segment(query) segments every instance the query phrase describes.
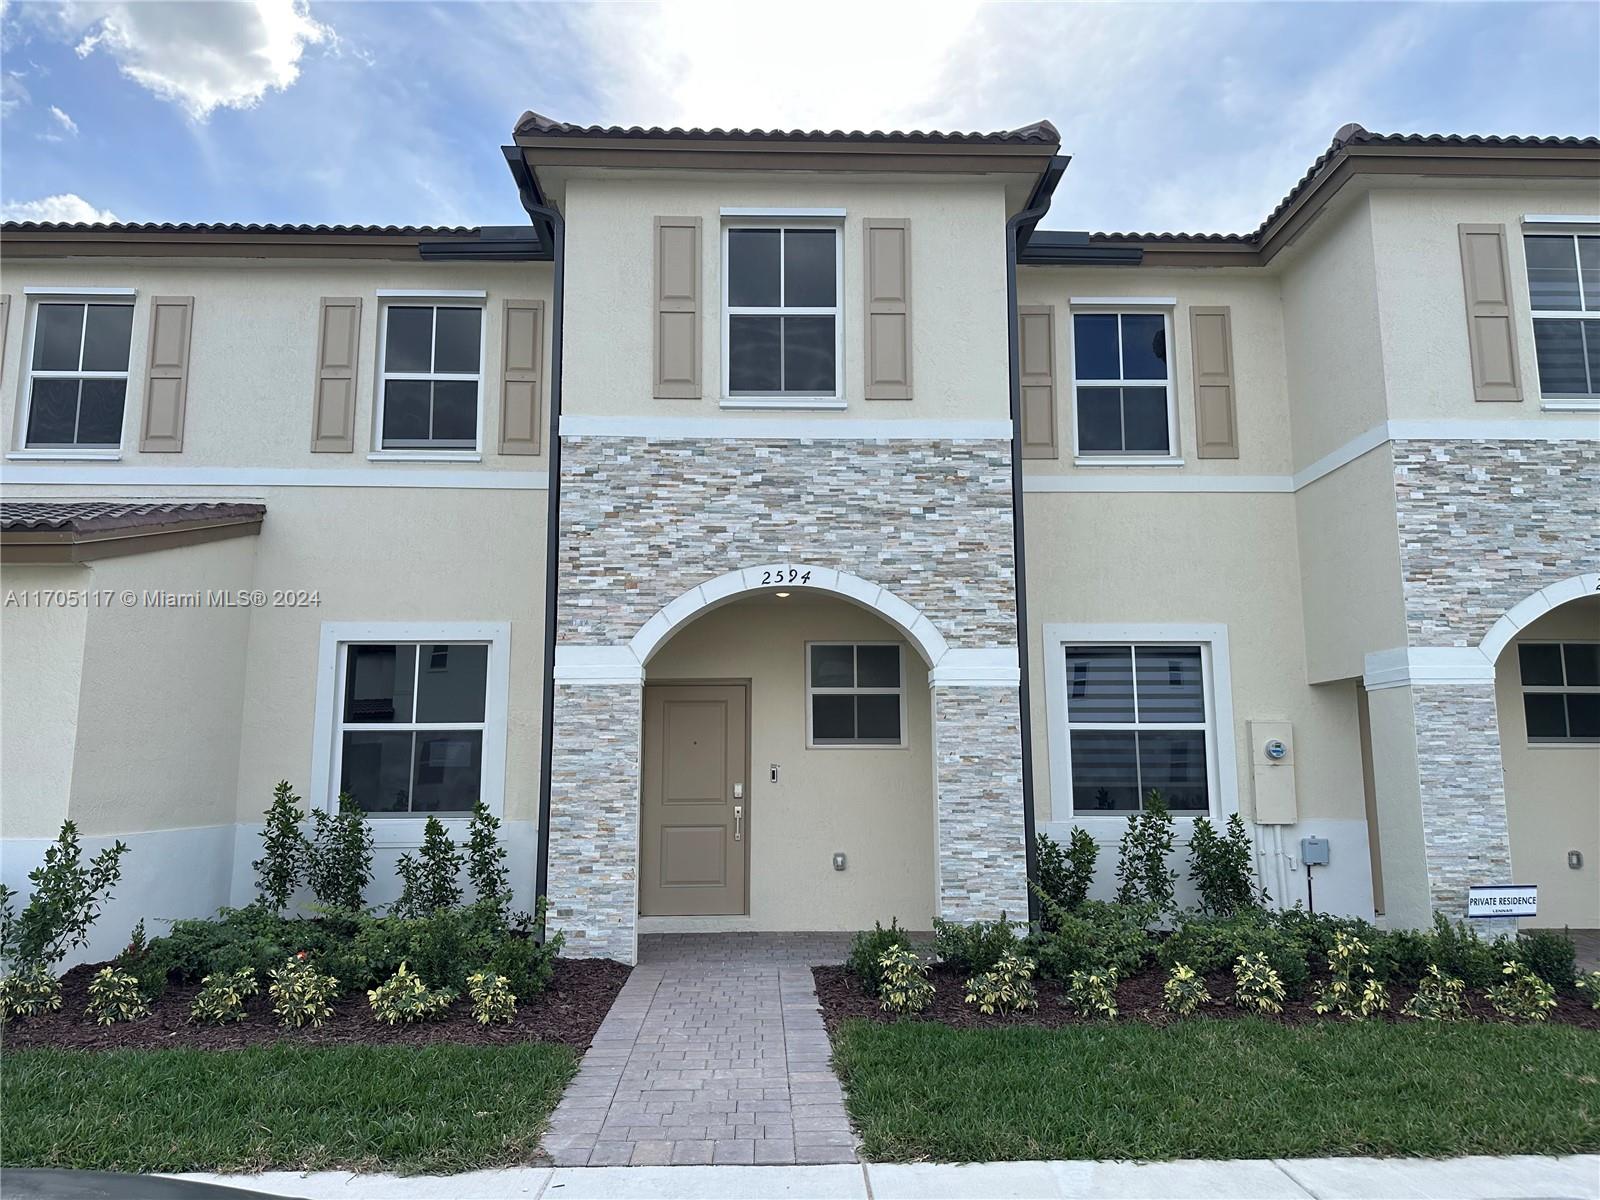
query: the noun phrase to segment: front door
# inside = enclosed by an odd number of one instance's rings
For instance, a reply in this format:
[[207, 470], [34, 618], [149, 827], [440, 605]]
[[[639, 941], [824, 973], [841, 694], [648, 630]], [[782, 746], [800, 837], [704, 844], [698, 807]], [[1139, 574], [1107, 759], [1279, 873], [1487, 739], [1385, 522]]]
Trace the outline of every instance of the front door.
[[645, 687], [642, 796], [640, 913], [647, 916], [726, 915], [747, 913], [746, 880], [749, 812], [747, 768], [748, 689], [744, 684], [656, 685]]

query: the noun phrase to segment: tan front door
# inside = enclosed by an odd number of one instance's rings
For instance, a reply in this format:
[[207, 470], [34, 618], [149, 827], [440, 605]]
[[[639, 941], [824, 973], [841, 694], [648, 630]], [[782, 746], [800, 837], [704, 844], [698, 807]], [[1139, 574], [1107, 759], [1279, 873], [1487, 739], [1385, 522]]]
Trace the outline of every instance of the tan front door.
[[642, 802], [640, 914], [652, 916], [744, 914], [747, 910], [746, 881], [749, 811], [747, 768], [748, 689], [743, 685], [658, 685], [645, 688]]

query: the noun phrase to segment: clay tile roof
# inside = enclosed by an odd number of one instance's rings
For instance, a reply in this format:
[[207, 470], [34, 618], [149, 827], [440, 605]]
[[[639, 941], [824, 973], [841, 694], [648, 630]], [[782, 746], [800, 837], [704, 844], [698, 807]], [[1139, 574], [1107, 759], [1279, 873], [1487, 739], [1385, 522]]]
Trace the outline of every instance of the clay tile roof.
[[37, 533], [62, 532], [78, 535], [99, 534], [120, 530], [151, 530], [157, 527], [172, 528], [231, 519], [259, 521], [265, 514], [265, 505], [255, 503], [201, 502], [102, 502], [0, 501], [0, 531]]
[[1055, 126], [1045, 119], [1013, 130], [987, 132], [795, 130], [739, 129], [580, 125], [556, 120], [529, 110], [518, 120], [513, 136], [632, 140], [680, 140], [766, 142], [940, 144], [1057, 146], [1061, 138]]
[[133, 222], [111, 222], [107, 223], [7, 221], [0, 228], [3, 233], [51, 233], [72, 232], [282, 235], [287, 236], [379, 236], [413, 238], [452, 237], [476, 237], [480, 231], [478, 227], [450, 226], [427, 226], [294, 224]]

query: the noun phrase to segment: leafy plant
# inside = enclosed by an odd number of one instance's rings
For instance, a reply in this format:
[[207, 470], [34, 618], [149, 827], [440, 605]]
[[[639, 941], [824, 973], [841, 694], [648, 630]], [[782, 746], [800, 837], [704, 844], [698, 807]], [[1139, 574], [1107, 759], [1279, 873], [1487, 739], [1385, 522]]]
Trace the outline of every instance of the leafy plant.
[[542, 941], [526, 933], [511, 932], [506, 935], [488, 960], [489, 968], [507, 977], [517, 996], [529, 997], [543, 992], [548, 986], [554, 972], [554, 964], [564, 941], [564, 935], [560, 931]]
[[1179, 1016], [1193, 1015], [1200, 1006], [1212, 1002], [1204, 979], [1185, 963], [1177, 963], [1170, 972], [1162, 988], [1163, 1001], [1168, 1010]]
[[1242, 955], [1259, 954], [1264, 956], [1290, 995], [1299, 996], [1310, 979], [1306, 946], [1276, 925], [1261, 912], [1245, 912], [1229, 918], [1194, 918], [1185, 920], [1157, 947], [1156, 956], [1161, 965], [1170, 968], [1182, 961], [1202, 975], [1228, 969]]
[[1564, 933], [1551, 930], [1529, 930], [1521, 933], [1515, 943], [1515, 958], [1547, 982], [1558, 987], [1573, 985], [1576, 978], [1576, 948], [1570, 937]]
[[1091, 834], [1078, 827], [1073, 827], [1065, 848], [1045, 834], [1036, 835], [1037, 888], [1042, 895], [1065, 911], [1073, 911], [1085, 902], [1094, 877], [1098, 848]]
[[1116, 971], [1110, 969], [1094, 971], [1075, 971], [1070, 978], [1065, 996], [1065, 1002], [1082, 1016], [1100, 1019], [1114, 1019], [1118, 1012], [1115, 1001], [1115, 990], [1118, 980]]
[[21, 967], [15, 974], [0, 980], [0, 1022], [18, 1016], [32, 1016], [60, 1009], [63, 1002], [61, 984], [43, 964], [35, 962]]
[[468, 992], [472, 1002], [474, 1019], [480, 1024], [509, 1023], [514, 1019], [517, 997], [512, 990], [506, 976], [497, 974], [491, 970], [483, 970], [474, 973], [468, 977]]
[[252, 968], [244, 968], [230, 973], [207, 975], [202, 981], [202, 989], [197, 995], [191, 1008], [190, 1021], [199, 1023], [221, 1025], [243, 1020], [246, 1016], [244, 1000], [259, 993], [260, 987], [256, 971]]
[[1003, 915], [996, 920], [965, 923], [934, 919], [934, 951], [940, 960], [966, 975], [976, 975], [994, 970], [1003, 957], [1020, 951], [1020, 940], [1013, 924]]
[[297, 886], [305, 874], [309, 847], [302, 829], [306, 814], [299, 806], [300, 798], [293, 791], [287, 780], [275, 785], [272, 802], [267, 810], [262, 835], [263, 855], [251, 864], [257, 875], [257, 892], [260, 900], [275, 912], [281, 912], [290, 902]]
[[1285, 993], [1284, 985], [1278, 974], [1269, 963], [1264, 953], [1240, 955], [1233, 967], [1235, 983], [1235, 1004], [1239, 1007], [1260, 1015], [1281, 1013]]
[[12, 903], [15, 892], [0, 884], [0, 959], [17, 966], [41, 965], [48, 968], [60, 962], [69, 952], [87, 944], [89, 930], [120, 879], [122, 857], [129, 849], [120, 840], [99, 852], [85, 865], [75, 822], [65, 820], [55, 842], [46, 849], [43, 862], [27, 875], [33, 889], [28, 903], [19, 916], [14, 914]]
[[1524, 965], [1513, 960], [1507, 960], [1502, 967], [1503, 982], [1486, 990], [1492, 1007], [1503, 1016], [1513, 1019], [1542, 1022], [1557, 1004], [1554, 987]]
[[148, 1015], [149, 1011], [136, 977], [127, 971], [107, 965], [94, 974], [88, 985], [88, 1000], [86, 1011], [99, 1025], [109, 1025], [133, 1020]]
[[981, 1013], [988, 1015], [1022, 1012], [1037, 1008], [1037, 992], [1032, 980], [1035, 964], [1032, 959], [1020, 956], [1011, 950], [1006, 950], [991, 969], [968, 979], [965, 986], [965, 1003], [976, 1004]]
[[1315, 1011], [1320, 1014], [1334, 1013], [1355, 1020], [1363, 1020], [1388, 1008], [1388, 995], [1384, 984], [1376, 978], [1369, 949], [1363, 941], [1340, 932], [1330, 957], [1331, 980], [1314, 1005]]
[[500, 822], [480, 799], [474, 808], [470, 823], [467, 847], [467, 872], [477, 903], [490, 905], [495, 911], [503, 913], [509, 907], [511, 896], [508, 870], [504, 862], [508, 853], [499, 840]]
[[306, 878], [318, 903], [333, 909], [352, 912], [363, 909], [365, 890], [371, 879], [373, 839], [364, 815], [346, 792], [338, 796], [338, 813], [330, 814], [319, 809], [313, 813], [314, 831], [306, 861]]
[[462, 893], [458, 878], [462, 865], [462, 857], [438, 817], [430, 816], [425, 823], [423, 842], [416, 856], [403, 854], [396, 865], [402, 884], [401, 895], [391, 908], [392, 915], [408, 918], [425, 917], [459, 905]]
[[882, 959], [885, 953], [896, 948], [909, 950], [912, 944], [908, 933], [897, 926], [897, 918], [892, 917], [890, 926], [886, 928], [876, 921], [873, 930], [858, 932], [853, 939], [845, 968], [855, 976], [862, 989], [869, 995], [879, 995], [882, 978]]
[[1067, 981], [1075, 970], [1110, 968], [1125, 976], [1142, 968], [1152, 952], [1153, 942], [1146, 927], [1157, 915], [1149, 905], [1116, 905], [1087, 900], [1070, 914], [1046, 898], [1042, 898], [1046, 918], [1043, 928], [1030, 939], [1030, 951], [1039, 963], [1039, 973], [1044, 977]]
[[891, 946], [882, 956], [879, 963], [881, 982], [879, 993], [881, 1008], [885, 1011], [905, 1015], [923, 1011], [931, 1002], [936, 990], [928, 978], [929, 966], [913, 949], [905, 946]]
[[1173, 908], [1177, 872], [1169, 868], [1167, 859], [1174, 847], [1173, 821], [1160, 791], [1152, 788], [1146, 795], [1143, 809], [1130, 815], [1119, 846], [1117, 902], [1124, 904], [1151, 903], [1161, 912]]
[[1488, 988], [1500, 977], [1502, 962], [1516, 957], [1507, 939], [1485, 942], [1469, 924], [1454, 924], [1442, 913], [1435, 913], [1431, 938], [1432, 962], [1448, 974], [1461, 979], [1469, 988]]
[[1439, 1021], [1459, 1019], [1465, 1015], [1464, 998], [1465, 986], [1462, 981], [1444, 974], [1437, 965], [1430, 965], [1418, 986], [1416, 993], [1401, 1009], [1404, 1015], [1418, 1019]]
[[1190, 876], [1196, 887], [1203, 910], [1214, 915], [1228, 916], [1243, 910], [1260, 907], [1267, 895], [1256, 886], [1253, 868], [1253, 847], [1241, 817], [1236, 813], [1229, 816], [1224, 833], [1219, 834], [1205, 816], [1195, 818], [1190, 844]]
[[454, 993], [447, 989], [430, 989], [420, 976], [411, 971], [403, 961], [393, 976], [386, 982], [367, 992], [374, 1018], [388, 1025], [405, 1024], [442, 1017], [454, 999]]
[[1576, 980], [1575, 987], [1589, 999], [1593, 1009], [1600, 1011], [1600, 970], [1588, 972]]
[[319, 1027], [332, 1012], [331, 1000], [339, 991], [339, 981], [333, 976], [318, 971], [308, 957], [294, 956], [269, 972], [268, 992], [273, 1004], [274, 1013], [286, 1027], [298, 1028], [306, 1026]]

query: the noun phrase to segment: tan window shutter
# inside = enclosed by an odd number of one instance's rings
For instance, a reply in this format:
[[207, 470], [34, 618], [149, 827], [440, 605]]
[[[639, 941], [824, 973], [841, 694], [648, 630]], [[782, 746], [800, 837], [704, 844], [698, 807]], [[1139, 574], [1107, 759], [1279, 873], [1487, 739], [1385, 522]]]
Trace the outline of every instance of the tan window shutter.
[[142, 452], [180, 452], [183, 447], [187, 386], [194, 301], [192, 297], [152, 297], [149, 326], [149, 347], [140, 448]]
[[1191, 308], [1191, 327], [1198, 458], [1239, 458], [1234, 371], [1231, 340], [1231, 316], [1229, 307], [1197, 307]]
[[10, 295], [0, 294], [0, 383], [4, 383], [5, 353], [9, 323], [9, 315]]
[[361, 298], [323, 298], [320, 302], [314, 402], [312, 452], [352, 452], [354, 448], [354, 430], [361, 307]]
[[653, 394], [656, 398], [697, 399], [701, 394], [701, 221], [699, 217], [657, 217], [655, 221], [654, 274], [654, 369]]
[[865, 319], [866, 325], [865, 398], [869, 400], [910, 400], [912, 395], [911, 280], [910, 220], [869, 219], [865, 221]]
[[541, 446], [542, 350], [544, 303], [540, 300], [505, 300], [503, 312], [503, 336], [504, 340], [500, 427], [500, 453], [508, 455], [538, 455]]
[[1474, 399], [1479, 402], [1517, 402], [1522, 399], [1505, 227], [1498, 224], [1459, 224], [1458, 229], [1463, 272]]
[[1054, 308], [1050, 306], [1019, 306], [1018, 315], [1021, 452], [1023, 458], [1052, 459], [1058, 457], [1054, 333]]

